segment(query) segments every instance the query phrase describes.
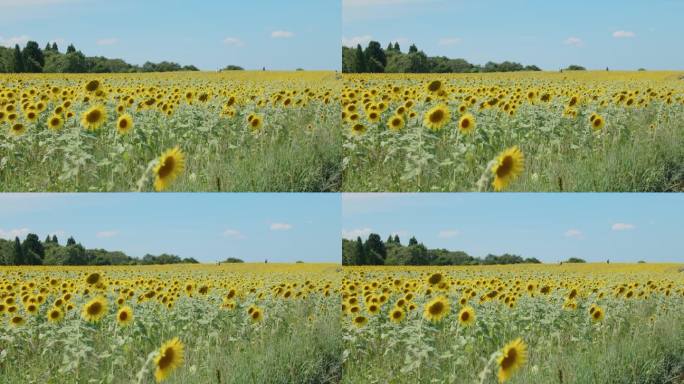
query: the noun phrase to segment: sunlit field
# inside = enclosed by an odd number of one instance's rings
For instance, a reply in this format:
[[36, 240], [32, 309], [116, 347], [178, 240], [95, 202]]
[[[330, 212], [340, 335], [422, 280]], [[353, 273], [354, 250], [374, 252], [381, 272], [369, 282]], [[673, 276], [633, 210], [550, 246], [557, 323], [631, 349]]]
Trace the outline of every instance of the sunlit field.
[[676, 383], [681, 382], [684, 362], [684, 266], [668, 264], [565, 264], [556, 265], [481, 266], [477, 267], [346, 267], [343, 282], [344, 363], [343, 383], [395, 383]]
[[154, 382], [185, 383], [332, 383], [340, 380], [342, 348], [339, 308], [340, 267], [332, 264], [233, 264], [131, 267], [0, 267], [0, 375], [2, 383], [150, 383]]
[[340, 87], [334, 72], [231, 72], [216, 73], [41, 75], [0, 75], [0, 191], [339, 191], [341, 175], [342, 135], [340, 131], [339, 106]]
[[343, 171], [343, 191], [680, 191], [684, 188], [684, 73], [668, 72], [566, 72], [534, 72], [485, 74], [427, 74], [345, 75], [342, 99], [345, 136]]

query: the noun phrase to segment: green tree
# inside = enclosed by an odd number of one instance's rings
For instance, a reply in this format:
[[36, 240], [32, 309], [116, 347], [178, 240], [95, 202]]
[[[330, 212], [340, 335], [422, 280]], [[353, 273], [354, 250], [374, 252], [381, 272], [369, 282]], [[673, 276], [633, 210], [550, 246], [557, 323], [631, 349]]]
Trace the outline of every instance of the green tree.
[[387, 255], [387, 251], [385, 245], [382, 241], [380, 235], [376, 234], [370, 234], [364, 245], [365, 250], [365, 254], [369, 265], [383, 265], [385, 261]]
[[11, 259], [11, 265], [25, 265], [26, 263], [24, 258], [23, 249], [21, 245], [21, 243], [18, 237], [15, 237], [14, 247]]
[[368, 72], [368, 70], [366, 64], [366, 57], [360, 44], [357, 44], [356, 52], [355, 54], [353, 72], [356, 73], [364, 73]]
[[11, 72], [18, 73], [25, 73], [24, 58], [20, 48], [18, 44], [16, 44], [14, 50]]
[[368, 260], [366, 256], [366, 251], [361, 238], [357, 236], [356, 245], [356, 253], [355, 251], [356, 260], [354, 260], [354, 265], [367, 265], [369, 264]]
[[385, 52], [382, 48], [379, 42], [375, 41], [370, 41], [364, 53], [366, 60], [366, 68], [368, 72], [373, 73], [385, 73], [385, 67], [387, 64], [387, 58]]
[[86, 58], [84, 54], [79, 51], [75, 52], [70, 52], [65, 55], [65, 61], [64, 65], [63, 72], [68, 73], [86, 73], [87, 69]]
[[28, 41], [22, 53], [24, 64], [24, 68], [26, 72], [31, 73], [41, 73], [45, 64], [45, 60], [44, 55], [37, 42], [33, 41]]
[[414, 235], [413, 237], [411, 237], [408, 244], [410, 246], [419, 244], [418, 243], [418, 242]]

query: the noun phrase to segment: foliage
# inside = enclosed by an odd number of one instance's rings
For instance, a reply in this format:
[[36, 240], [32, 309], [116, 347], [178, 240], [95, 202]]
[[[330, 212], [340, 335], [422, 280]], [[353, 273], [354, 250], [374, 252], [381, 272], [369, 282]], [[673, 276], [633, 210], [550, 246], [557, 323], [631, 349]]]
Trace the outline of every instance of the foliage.
[[48, 236], [42, 243], [36, 234], [28, 233], [23, 242], [17, 237], [13, 240], [0, 239], [0, 265], [109, 265], [160, 264], [199, 263], [193, 258], [181, 258], [175, 255], [162, 254], [158, 256], [148, 254], [141, 259], [129, 256], [119, 251], [108, 251], [101, 249], [87, 249], [70, 237], [65, 245], [60, 245], [56, 235]]
[[465, 59], [450, 59], [446, 57], [428, 57], [423, 51], [419, 51], [416, 46], [412, 45], [407, 53], [402, 53], [398, 43], [390, 44], [384, 50], [377, 41], [371, 41], [364, 50], [359, 43], [356, 48], [342, 47], [342, 72], [347, 73], [459, 73], [492, 72], [540, 71], [538, 67], [533, 65], [525, 66], [518, 63], [506, 61], [499, 63], [489, 62], [482, 66], [470, 64]]
[[535, 258], [523, 258], [517, 255], [505, 254], [498, 256], [490, 254], [483, 259], [471, 256], [462, 251], [451, 251], [444, 249], [429, 249], [412, 236], [407, 246], [402, 245], [398, 235], [390, 236], [384, 243], [378, 234], [370, 234], [365, 242], [359, 237], [355, 240], [342, 239], [342, 257], [343, 265], [443, 265], [485, 265], [504, 264], [541, 263]]
[[164, 61], [157, 63], [146, 62], [142, 67], [130, 64], [120, 59], [110, 59], [103, 57], [86, 57], [81, 51], [70, 45], [65, 53], [61, 53], [56, 43], [48, 44], [42, 51], [37, 42], [29, 40], [22, 51], [17, 44], [13, 52], [10, 48], [0, 47], [0, 73], [117, 73], [150, 72], [193, 71], [199, 71], [194, 65], [182, 66], [176, 63]]

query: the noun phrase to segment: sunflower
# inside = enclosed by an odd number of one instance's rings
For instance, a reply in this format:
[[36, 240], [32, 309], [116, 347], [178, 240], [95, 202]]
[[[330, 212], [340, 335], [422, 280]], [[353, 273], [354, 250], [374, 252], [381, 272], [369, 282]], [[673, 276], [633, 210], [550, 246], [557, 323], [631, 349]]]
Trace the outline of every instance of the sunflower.
[[402, 116], [398, 115], [395, 115], [389, 120], [388, 124], [388, 128], [393, 131], [396, 132], [400, 131], [405, 125], [405, 122]]
[[26, 126], [22, 123], [16, 123], [10, 126], [10, 132], [13, 136], [17, 137], [23, 135], [26, 131], [27, 130]]
[[166, 379], [172, 372], [183, 364], [184, 360], [184, 346], [177, 336], [171, 340], [164, 343], [161, 347], [157, 355], [154, 360], [156, 366], [155, 377], [156, 382], [160, 382]]
[[98, 296], [91, 300], [82, 307], [81, 317], [85, 320], [89, 322], [97, 322], [101, 320], [107, 313], [108, 305], [106, 300], [103, 296]]
[[250, 312], [250, 317], [252, 322], [255, 323], [257, 323], [263, 320], [263, 312], [260, 308], [256, 307]]
[[424, 318], [433, 322], [438, 322], [448, 314], [450, 309], [450, 305], [448, 300], [445, 296], [441, 296], [433, 299], [425, 305], [423, 316]]
[[101, 90], [102, 83], [98, 80], [94, 79], [96, 80], [92, 80], [85, 84], [85, 91], [89, 93], [95, 93], [100, 90]]
[[47, 317], [49, 322], [53, 322], [54, 323], [58, 322], [62, 320], [64, 316], [64, 314], [61, 309], [57, 307], [54, 307], [48, 311]]
[[133, 127], [133, 120], [130, 114], [124, 114], [118, 118], [116, 126], [117, 132], [120, 134], [125, 134], [129, 132]]
[[360, 315], [355, 317], [354, 316], [353, 323], [355, 327], [360, 328], [366, 325], [368, 321], [368, 319], [364, 316]]
[[101, 282], [102, 276], [101, 277], [100, 273], [94, 272], [87, 275], [85, 280], [87, 284], [92, 285], [96, 285]]
[[19, 315], [12, 317], [9, 322], [12, 327], [18, 327], [23, 325], [26, 323], [26, 319], [21, 316], [17, 316]]
[[424, 126], [428, 127], [434, 131], [438, 131], [449, 122], [450, 118], [450, 111], [446, 105], [439, 105], [434, 107], [425, 113], [423, 121]]
[[466, 134], [471, 133], [476, 127], [476, 122], [475, 118], [472, 114], [468, 113], [465, 113], [459, 120], [458, 124], [458, 128], [461, 133]]
[[439, 93], [443, 90], [443, 85], [442, 81], [438, 80], [434, 80], [426, 84], [426, 91], [431, 94], [435, 95]]
[[49, 120], [48, 121], [48, 128], [51, 130], [56, 131], [62, 128], [64, 123], [62, 117], [56, 114], [52, 116], [51, 116]]
[[496, 191], [500, 191], [504, 189], [524, 171], [524, 155], [517, 146], [515, 146], [507, 149], [496, 158], [492, 171], [495, 177], [492, 185]]
[[498, 359], [499, 370], [498, 375], [499, 382], [502, 383], [510, 379], [515, 371], [516, 371], [523, 365], [524, 365], [527, 359], [527, 346], [521, 338], [519, 338], [505, 345], [501, 352], [501, 355]]
[[468, 326], [472, 325], [475, 321], [476, 318], [474, 309], [470, 306], [466, 306], [461, 309], [461, 310], [458, 315], [458, 319], [460, 324], [464, 326]]
[[122, 306], [117, 313], [117, 317], [116, 317], [118, 325], [124, 326], [129, 325], [133, 320], [133, 311], [131, 307], [127, 306]]
[[395, 307], [390, 313], [389, 317], [392, 322], [399, 323], [405, 318], [405, 312], [399, 307]]
[[597, 114], [593, 114], [592, 117], [591, 121], [591, 125], [594, 131], [598, 131], [602, 129], [605, 125], [605, 121], [602, 116], [601, 116]]
[[359, 123], [352, 125], [352, 134], [356, 136], [358, 136], [363, 135], [366, 131], [367, 130], [366, 126], [360, 123]]
[[590, 315], [593, 321], [598, 322], [602, 321], [603, 320], [605, 315], [603, 309], [597, 306], [593, 306], [593, 311], [590, 312]]
[[154, 169], [155, 179], [154, 186], [156, 191], [162, 191], [168, 188], [169, 184], [179, 176], [183, 172], [185, 165], [185, 156], [181, 151], [179, 145], [174, 148], [170, 149], [163, 153], [159, 159], [157, 164]]
[[91, 130], [95, 130], [104, 124], [107, 118], [107, 114], [105, 108], [100, 105], [98, 106], [94, 106], [92, 107], [82, 114], [81, 121], [81, 125], [85, 128]]
[[260, 116], [256, 115], [252, 115], [248, 122], [250, 127], [252, 131], [258, 131], [263, 125], [263, 120]]

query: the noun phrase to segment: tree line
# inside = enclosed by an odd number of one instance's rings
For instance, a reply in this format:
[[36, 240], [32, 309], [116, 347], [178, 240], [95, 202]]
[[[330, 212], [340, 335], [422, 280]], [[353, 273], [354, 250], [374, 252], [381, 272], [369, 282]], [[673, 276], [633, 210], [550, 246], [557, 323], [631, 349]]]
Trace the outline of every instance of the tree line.
[[444, 249], [429, 249], [412, 236], [407, 245], [403, 245], [398, 235], [390, 236], [383, 242], [379, 234], [370, 234], [364, 242], [359, 236], [356, 240], [342, 239], [342, 251], [343, 265], [438, 265], [442, 266], [451, 265], [483, 265], [506, 264], [541, 263], [537, 258], [524, 258], [520, 256], [506, 253], [502, 255], [496, 255], [490, 254], [483, 258], [471, 256], [462, 251], [451, 251]]
[[539, 67], [532, 65], [524, 66], [520, 63], [505, 61], [501, 63], [489, 62], [483, 66], [472, 64], [464, 59], [453, 59], [442, 56], [429, 57], [423, 51], [418, 49], [415, 44], [411, 45], [407, 53], [402, 52], [399, 43], [389, 44], [384, 50], [379, 42], [371, 40], [365, 50], [359, 43], [356, 48], [342, 47], [343, 65], [342, 69], [344, 73], [469, 73], [492, 72], [535, 71], [541, 71]]
[[100, 56], [96, 57], [87, 57], [81, 51], [76, 49], [73, 44], [69, 45], [64, 53], [60, 52], [57, 43], [47, 44], [43, 50], [36, 41], [28, 41], [23, 49], [17, 44], [13, 48], [0, 47], [0, 73], [119, 73], [152, 72], [193, 71], [199, 71], [194, 65], [181, 66], [177, 63], [165, 61], [158, 63], [147, 62], [140, 66], [130, 64], [120, 59], [111, 59]]
[[140, 265], [163, 264], [198, 263], [194, 258], [180, 258], [179, 256], [167, 254], [155, 255], [148, 254], [141, 258], [131, 257], [120, 251], [109, 251], [102, 249], [87, 249], [70, 236], [64, 245], [61, 245], [56, 235], [48, 235], [42, 243], [37, 235], [30, 232], [22, 242], [18, 236], [13, 240], [0, 239], [0, 265]]

